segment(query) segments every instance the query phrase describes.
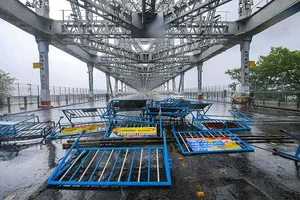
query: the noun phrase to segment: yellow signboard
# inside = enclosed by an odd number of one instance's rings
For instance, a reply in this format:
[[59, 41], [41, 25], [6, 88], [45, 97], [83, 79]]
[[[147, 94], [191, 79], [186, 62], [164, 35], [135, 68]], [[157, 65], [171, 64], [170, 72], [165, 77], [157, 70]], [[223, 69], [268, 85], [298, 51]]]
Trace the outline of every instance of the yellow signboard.
[[40, 63], [38, 61], [37, 63], [33, 63], [33, 68], [35, 69], [39, 69], [40, 67]]
[[76, 127], [64, 128], [61, 132], [61, 134], [73, 134], [82, 133], [83, 131], [90, 132], [97, 131], [99, 127], [98, 125], [90, 125], [88, 126], [80, 126]]
[[227, 137], [222, 137], [218, 138], [188, 138], [186, 139], [189, 145], [192, 149], [194, 151], [206, 151], [225, 150], [234, 150], [241, 149], [241, 147], [234, 141], [233, 141]]
[[116, 136], [127, 137], [140, 137], [155, 136], [157, 135], [156, 128], [157, 127], [117, 127], [112, 130], [112, 134], [113, 132]]
[[255, 66], [255, 61], [249, 61], [249, 65], [250, 67]]

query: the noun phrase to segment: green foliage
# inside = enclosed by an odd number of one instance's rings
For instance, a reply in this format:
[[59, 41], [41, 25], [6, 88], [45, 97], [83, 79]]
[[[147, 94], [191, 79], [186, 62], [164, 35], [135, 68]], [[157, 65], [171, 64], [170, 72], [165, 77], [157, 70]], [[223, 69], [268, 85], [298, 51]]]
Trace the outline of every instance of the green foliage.
[[13, 83], [16, 79], [10, 76], [9, 73], [7, 73], [2, 70], [0, 70], [0, 105], [3, 105], [5, 101], [5, 100], [11, 93], [13, 89]]
[[[269, 55], [265, 56], [260, 56], [256, 65], [250, 68], [250, 86], [255, 89], [264, 91], [269, 90], [280, 90], [284, 89], [286, 91], [300, 91], [300, 51], [296, 50], [291, 52], [289, 49], [281, 47], [272, 47]], [[240, 82], [241, 77], [240, 74], [241, 71], [239, 67], [238, 69], [228, 70], [224, 73], [229, 75], [234, 82]]]

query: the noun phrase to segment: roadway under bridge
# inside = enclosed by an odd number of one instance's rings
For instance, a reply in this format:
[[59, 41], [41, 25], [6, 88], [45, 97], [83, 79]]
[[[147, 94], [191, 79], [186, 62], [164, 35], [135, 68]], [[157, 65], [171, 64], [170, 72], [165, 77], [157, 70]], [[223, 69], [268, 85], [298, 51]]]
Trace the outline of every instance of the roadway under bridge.
[[[267, 0], [262, 7], [253, 12], [253, 0], [238, 0], [238, 19], [234, 21], [223, 20], [217, 9], [232, 0], [144, 0], [140, 1], [134, 0], [67, 0], [70, 4], [69, 10], [62, 11], [62, 20], [52, 20], [49, 16], [50, 11], [49, 0], [29, 0], [25, 1], [13, 0], [1, 0], [0, 5], [0, 18], [33, 35], [36, 39], [39, 55], [40, 78], [41, 84], [41, 105], [51, 106], [49, 84], [49, 61], [48, 56], [49, 44], [79, 59], [87, 64], [89, 85], [89, 98], [94, 100], [93, 87], [93, 70], [98, 69], [106, 74], [107, 84], [107, 92], [113, 95], [113, 89], [109, 77], [115, 77], [115, 86], [114, 91], [118, 91], [118, 84], [120, 80], [122, 89], [124, 84], [141, 92], [148, 92], [164, 84], [169, 91], [169, 81], [172, 81], [173, 90], [184, 91], [184, 72], [196, 67], [198, 71], [198, 97], [202, 98], [202, 68], [206, 61], [236, 45], [241, 45], [241, 66], [242, 76], [241, 93], [249, 89], [249, 56], [252, 37], [294, 14], [300, 11], [300, 0]], [[180, 76], [179, 86], [175, 87], [175, 80], [176, 76]]]

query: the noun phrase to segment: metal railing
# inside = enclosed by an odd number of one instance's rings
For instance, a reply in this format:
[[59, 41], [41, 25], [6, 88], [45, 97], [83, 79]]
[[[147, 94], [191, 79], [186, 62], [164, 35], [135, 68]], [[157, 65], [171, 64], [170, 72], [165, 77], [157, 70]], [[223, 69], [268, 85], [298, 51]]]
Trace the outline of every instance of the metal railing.
[[[50, 94], [50, 100], [52, 105], [65, 105], [84, 102], [89, 100], [89, 89], [85, 88], [75, 88], [69, 87], [53, 86], [49, 86]], [[5, 100], [5, 105], [12, 106], [17, 105], [22, 106], [26, 106], [32, 104], [39, 104], [40, 98], [40, 85], [29, 84], [15, 83], [13, 85], [13, 89], [10, 96]], [[93, 91], [95, 100], [105, 99], [106, 90], [94, 89]], [[119, 92], [118, 91], [119, 96], [132, 94], [129, 92]]]
[[[255, 95], [255, 100], [259, 103], [257, 104], [261, 106], [281, 108], [293, 109], [300, 110], [300, 91], [269, 90], [267, 91], [254, 91]], [[234, 89], [228, 85], [218, 85], [216, 86], [206, 86], [202, 88], [203, 98], [206, 100], [217, 101], [230, 102], [232, 101], [232, 97], [239, 89], [238, 87]], [[184, 96], [188, 98], [198, 98], [197, 92], [198, 88], [184, 88]], [[168, 94], [168, 91], [163, 91], [159, 94]]]

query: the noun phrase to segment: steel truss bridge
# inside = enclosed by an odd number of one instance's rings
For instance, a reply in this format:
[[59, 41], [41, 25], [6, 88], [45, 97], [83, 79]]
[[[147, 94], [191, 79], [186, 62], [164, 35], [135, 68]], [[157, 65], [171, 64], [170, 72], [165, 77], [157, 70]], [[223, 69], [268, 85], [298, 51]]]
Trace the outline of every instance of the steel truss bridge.
[[273, 25], [296, 13], [300, 10], [300, 0], [270, 0], [256, 12], [252, 14], [253, 0], [237, 0], [239, 18], [235, 21], [223, 21], [220, 14], [215, 11], [221, 6], [233, 0], [87, 0], [67, 0], [70, 4], [69, 10], [64, 10], [62, 20], [54, 20], [49, 17], [49, 0], [28, 0], [24, 3], [17, 0], [0, 0], [0, 18], [35, 36], [39, 48], [42, 102], [45, 104], [49, 103], [49, 82], [48, 49], [50, 44], [86, 63], [88, 67], [89, 75], [90, 96], [93, 97], [93, 69], [95, 68], [105, 73], [107, 77], [107, 92], [112, 93], [112, 88], [109, 76], [114, 77], [116, 81], [115, 90], [118, 91], [118, 81], [127, 85], [139, 91], [148, 91], [166, 83], [169, 90], [169, 80], [173, 81], [173, 90], [175, 90], [175, 77], [180, 75], [179, 91], [184, 91], [184, 73], [193, 67], [198, 67], [198, 94], [201, 95], [202, 70], [203, 62], [236, 45], [241, 45], [242, 89], [249, 89], [249, 51], [252, 37]]

